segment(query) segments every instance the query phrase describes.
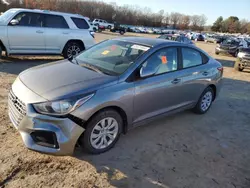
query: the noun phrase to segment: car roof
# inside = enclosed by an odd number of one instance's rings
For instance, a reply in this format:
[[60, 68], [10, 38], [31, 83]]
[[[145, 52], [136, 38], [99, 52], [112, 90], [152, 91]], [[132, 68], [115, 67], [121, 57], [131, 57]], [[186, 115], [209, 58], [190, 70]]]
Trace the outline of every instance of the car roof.
[[163, 44], [174, 44], [179, 43], [179, 42], [163, 39], [155, 38], [139, 37], [124, 37], [120, 38], [116, 38], [111, 40], [117, 40], [129, 42], [135, 43], [143, 45], [152, 47], [155, 46]]
[[12, 9], [10, 10], [20, 11], [18, 12], [22, 11], [36, 13], [41, 13], [55, 15], [67, 16], [71, 16], [76, 17], [83, 18], [87, 19], [83, 16], [78, 14], [74, 14], [61, 12], [46, 10], [36, 9], [30, 9], [18, 8], [14, 8], [16, 9]]

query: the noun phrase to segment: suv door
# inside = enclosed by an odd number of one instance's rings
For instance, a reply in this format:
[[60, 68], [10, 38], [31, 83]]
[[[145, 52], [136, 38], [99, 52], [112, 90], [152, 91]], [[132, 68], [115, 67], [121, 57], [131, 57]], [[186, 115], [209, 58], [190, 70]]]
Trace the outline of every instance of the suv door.
[[182, 96], [180, 99], [181, 101], [179, 102], [183, 103], [185, 102], [189, 104], [195, 104], [198, 100], [201, 94], [207, 86], [208, 81], [207, 80], [212, 74], [213, 69], [207, 65], [209, 64], [205, 64], [209, 61], [209, 58], [204, 54], [197, 50], [193, 48], [186, 47], [182, 47], [181, 50], [182, 59], [181, 64], [181, 70], [179, 70], [181, 81], [182, 79], [182, 91], [181, 89]]
[[24, 12], [20, 12], [12, 19], [14, 19], [18, 20], [18, 24], [14, 25], [8, 24], [8, 38], [10, 49], [10, 53], [15, 53], [25, 54], [25, 53], [29, 54], [44, 53], [46, 49], [45, 45], [44, 30], [43, 26], [44, 24], [44, 19], [43, 15], [38, 13]]
[[179, 68], [178, 47], [168, 47], [160, 50], [151, 55], [142, 65], [147, 69], [153, 69], [156, 71], [155, 75], [150, 77], [139, 79], [135, 82], [134, 112], [134, 124], [142, 120], [158, 115], [165, 113], [178, 108], [184, 105], [181, 101], [182, 93], [181, 80], [181, 76], [178, 70]]
[[68, 25], [64, 17], [63, 16], [55, 15], [45, 14], [45, 37], [46, 49], [47, 53], [52, 54], [61, 54], [64, 47], [68, 40], [70, 40], [70, 34], [71, 30], [70, 30]]

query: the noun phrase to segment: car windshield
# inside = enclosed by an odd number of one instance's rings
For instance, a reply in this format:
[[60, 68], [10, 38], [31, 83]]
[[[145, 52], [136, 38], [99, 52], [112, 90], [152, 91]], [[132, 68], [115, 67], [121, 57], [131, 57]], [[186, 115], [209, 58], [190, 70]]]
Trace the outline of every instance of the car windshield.
[[4, 22], [8, 20], [16, 11], [16, 10], [11, 9], [5, 12], [5, 13], [0, 16], [0, 22]]
[[150, 47], [129, 42], [122, 41], [116, 40], [108, 40], [96, 45], [80, 54], [80, 55], [76, 57], [76, 59], [80, 66], [87, 67], [85, 68], [90, 68], [90, 66], [94, 69], [92, 70], [97, 70], [106, 74], [113, 75], [117, 76], [125, 72], [128, 68], [128, 67], [132, 65], [137, 58], [150, 48]]

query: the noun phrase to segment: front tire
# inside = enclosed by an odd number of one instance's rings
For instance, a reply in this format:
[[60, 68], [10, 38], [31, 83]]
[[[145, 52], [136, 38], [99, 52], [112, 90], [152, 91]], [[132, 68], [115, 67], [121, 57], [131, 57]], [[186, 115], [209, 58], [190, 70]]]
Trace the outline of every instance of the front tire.
[[198, 114], [203, 114], [207, 112], [211, 106], [213, 101], [214, 96], [214, 92], [212, 88], [210, 87], [208, 87], [203, 91], [202, 95], [201, 95], [199, 100], [196, 105], [193, 109], [194, 112]]
[[71, 58], [75, 57], [76, 56], [84, 50], [84, 47], [78, 43], [76, 42], [70, 42], [68, 43], [67, 43], [64, 49], [63, 54], [64, 58], [68, 59]]
[[122, 117], [120, 115], [117, 111], [110, 109], [112, 110], [108, 110], [102, 111], [97, 114], [88, 122], [86, 127], [87, 127], [83, 135], [80, 139], [80, 142], [84, 150], [88, 152], [89, 153], [95, 154], [99, 154], [107, 151], [113, 147], [116, 143], [117, 142], [122, 131], [123, 123]]
[[237, 49], [235, 53], [234, 52], [234, 57], [237, 57], [239, 52]]

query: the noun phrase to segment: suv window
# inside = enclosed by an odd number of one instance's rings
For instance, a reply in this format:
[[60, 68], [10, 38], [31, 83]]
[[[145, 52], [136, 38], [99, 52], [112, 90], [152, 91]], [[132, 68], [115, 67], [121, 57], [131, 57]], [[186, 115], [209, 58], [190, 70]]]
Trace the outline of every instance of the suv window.
[[43, 19], [43, 15], [38, 13], [24, 12], [22, 12], [18, 14], [12, 19], [15, 19], [19, 21], [19, 24], [17, 25], [21, 26], [36, 27], [42, 27], [43, 25], [44, 20]]
[[67, 23], [63, 17], [62, 16], [54, 15], [45, 15], [45, 27], [52, 28], [62, 28], [66, 29], [70, 27], [68, 25]]
[[88, 24], [85, 20], [85, 19], [71, 17], [72, 21], [74, 22], [77, 27], [77, 28], [82, 29], [89, 29], [89, 25]]
[[156, 75], [173, 71], [177, 70], [177, 48], [165, 48], [156, 52], [147, 59], [145, 63], [146, 63], [145, 69], [154, 69], [156, 73], [154, 74]]
[[102, 20], [98, 21], [102, 23], [103, 21]]
[[183, 64], [183, 68], [186, 68], [195, 66], [203, 64], [203, 59], [201, 53], [199, 51], [189, 48], [182, 48], [182, 52]]

